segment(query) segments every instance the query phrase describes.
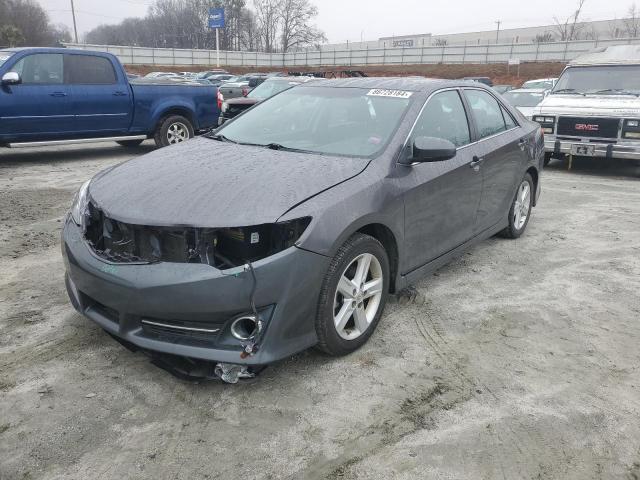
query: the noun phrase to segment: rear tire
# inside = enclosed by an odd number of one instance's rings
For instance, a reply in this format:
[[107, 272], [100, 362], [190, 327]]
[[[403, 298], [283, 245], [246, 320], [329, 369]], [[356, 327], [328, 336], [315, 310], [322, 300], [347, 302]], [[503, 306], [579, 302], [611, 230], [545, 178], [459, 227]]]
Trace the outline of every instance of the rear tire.
[[121, 141], [115, 142], [123, 147], [132, 148], [139, 146], [144, 141], [142, 140], [124, 140], [126, 141]]
[[534, 183], [530, 174], [528, 172], [519, 185], [517, 190], [508, 215], [509, 226], [498, 234], [505, 238], [515, 239], [520, 237], [524, 232], [527, 226], [531, 216], [533, 204], [533, 198], [535, 190]]
[[194, 128], [190, 121], [186, 118], [180, 115], [169, 115], [160, 122], [154, 136], [155, 142], [158, 147], [164, 147], [174, 144], [181, 143], [194, 137]]
[[315, 324], [316, 331], [319, 341], [317, 348], [331, 356], [340, 356], [348, 354], [360, 348], [371, 336], [384, 311], [389, 284], [390, 274], [388, 255], [382, 244], [372, 236], [356, 233], [341, 246], [331, 262], [323, 282], [320, 294]]
[[550, 162], [552, 158], [552, 153], [545, 153], [545, 155], [543, 164], [546, 168]]

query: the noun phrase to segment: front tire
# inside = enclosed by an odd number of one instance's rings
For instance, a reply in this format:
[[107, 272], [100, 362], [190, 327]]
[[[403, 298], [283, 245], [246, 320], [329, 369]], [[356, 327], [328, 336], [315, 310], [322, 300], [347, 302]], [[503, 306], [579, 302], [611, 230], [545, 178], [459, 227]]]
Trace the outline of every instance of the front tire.
[[533, 206], [534, 184], [531, 175], [527, 173], [521, 182], [517, 190], [509, 212], [509, 226], [500, 233], [501, 236], [512, 239], [519, 238], [524, 232], [529, 222]]
[[545, 153], [544, 161], [543, 162], [543, 166], [546, 167], [550, 162], [552, 158], [553, 153]]
[[382, 244], [372, 236], [356, 233], [341, 246], [331, 262], [324, 279], [320, 294], [315, 325], [319, 341], [318, 348], [329, 355], [342, 356], [357, 350], [369, 339], [381, 317], [385, 306], [390, 280], [388, 255]]
[[194, 128], [190, 121], [186, 118], [180, 115], [170, 115], [162, 120], [159, 125], [154, 136], [155, 143], [159, 147], [163, 147], [184, 142], [194, 137]]

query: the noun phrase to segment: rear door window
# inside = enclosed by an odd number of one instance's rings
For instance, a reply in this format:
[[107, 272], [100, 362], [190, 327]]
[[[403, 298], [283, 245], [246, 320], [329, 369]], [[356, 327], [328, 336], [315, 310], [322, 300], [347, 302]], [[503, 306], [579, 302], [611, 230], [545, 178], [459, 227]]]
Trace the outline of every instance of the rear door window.
[[66, 55], [65, 64], [67, 82], [73, 84], [93, 85], [106, 84], [113, 84], [117, 83], [117, 77], [111, 61], [104, 57], [89, 55]]
[[516, 127], [517, 125], [515, 121], [509, 112], [503, 107], [501, 107], [507, 130], [511, 129]]
[[27, 85], [34, 84], [62, 84], [64, 80], [63, 54], [33, 54], [25, 57], [18, 61], [11, 70], [19, 74], [22, 80], [22, 83]]
[[457, 147], [461, 147], [470, 143], [470, 134], [468, 122], [464, 107], [458, 92], [452, 90], [435, 94], [428, 102], [424, 108], [414, 128], [411, 138], [412, 143], [418, 136], [442, 138], [450, 141]]
[[491, 95], [485, 91], [472, 89], [465, 89], [465, 95], [470, 105], [472, 114], [474, 118], [478, 131], [478, 135], [480, 139], [494, 135], [507, 130], [507, 127], [502, 112], [502, 108], [496, 99]]

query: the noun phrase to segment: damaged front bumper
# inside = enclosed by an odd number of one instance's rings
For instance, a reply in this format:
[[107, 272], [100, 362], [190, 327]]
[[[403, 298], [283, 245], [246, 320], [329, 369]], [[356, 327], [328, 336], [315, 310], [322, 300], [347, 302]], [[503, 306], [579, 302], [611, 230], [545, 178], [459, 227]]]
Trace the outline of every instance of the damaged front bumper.
[[259, 347], [254, 355], [242, 355], [244, 345], [231, 334], [231, 323], [239, 317], [251, 313], [250, 297], [253, 284], [252, 275], [242, 267], [223, 270], [204, 264], [159, 262], [150, 264], [127, 264], [109, 263], [95, 254], [84, 239], [80, 228], [68, 218], [63, 229], [62, 247], [66, 270], [65, 280], [69, 296], [74, 308], [114, 336], [141, 349], [208, 361], [242, 365], [265, 365], [284, 358], [315, 345], [317, 341], [314, 325], [318, 295], [330, 258], [294, 247], [253, 263], [256, 279], [255, 303], [263, 324]]

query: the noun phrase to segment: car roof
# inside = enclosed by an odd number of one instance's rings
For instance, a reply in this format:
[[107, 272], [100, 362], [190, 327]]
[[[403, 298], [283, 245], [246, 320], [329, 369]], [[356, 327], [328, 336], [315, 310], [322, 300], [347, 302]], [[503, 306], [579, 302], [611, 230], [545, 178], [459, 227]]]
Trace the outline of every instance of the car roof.
[[489, 90], [485, 85], [477, 82], [460, 80], [452, 80], [417, 77], [355, 77], [353, 78], [329, 79], [321, 79], [316, 82], [312, 82], [313, 86], [324, 86], [338, 88], [388, 89], [389, 90], [399, 90], [419, 92], [431, 91], [442, 88], [464, 86], [479, 88], [483, 88]]

